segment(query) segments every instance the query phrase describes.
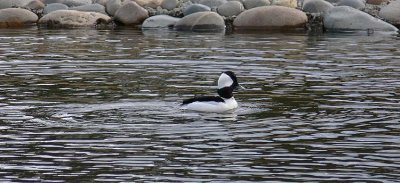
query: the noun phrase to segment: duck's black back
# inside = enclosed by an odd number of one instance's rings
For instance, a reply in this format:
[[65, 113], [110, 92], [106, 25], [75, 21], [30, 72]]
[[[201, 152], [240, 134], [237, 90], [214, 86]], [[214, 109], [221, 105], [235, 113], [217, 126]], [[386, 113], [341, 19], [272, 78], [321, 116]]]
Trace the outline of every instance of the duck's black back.
[[212, 102], [210, 101], [217, 102], [224, 102], [224, 101], [221, 97], [217, 96], [203, 96], [201, 97], [197, 97], [189, 99], [184, 100], [182, 104], [183, 105], [189, 104], [195, 102]]

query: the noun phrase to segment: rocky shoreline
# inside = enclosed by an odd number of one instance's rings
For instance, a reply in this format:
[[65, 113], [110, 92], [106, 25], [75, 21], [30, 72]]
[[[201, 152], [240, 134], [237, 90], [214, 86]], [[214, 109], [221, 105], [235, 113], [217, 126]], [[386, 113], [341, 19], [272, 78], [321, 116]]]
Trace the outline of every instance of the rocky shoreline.
[[378, 31], [391, 31], [396, 32], [400, 26], [400, 0], [278, 0], [0, 0], [0, 28], [17, 28], [35, 25], [43, 27], [60, 28], [93, 27], [113, 28], [120, 26], [137, 26], [143, 29], [159, 29], [172, 28], [179, 31], [209, 32], [232, 31], [263, 31], [326, 30], [355, 30]]

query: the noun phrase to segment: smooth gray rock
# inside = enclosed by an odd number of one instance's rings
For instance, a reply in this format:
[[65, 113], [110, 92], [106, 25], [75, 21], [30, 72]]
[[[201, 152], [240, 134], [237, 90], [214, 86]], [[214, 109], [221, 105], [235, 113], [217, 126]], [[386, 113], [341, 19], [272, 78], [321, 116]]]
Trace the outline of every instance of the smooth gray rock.
[[43, 3], [46, 4], [58, 3], [62, 3], [66, 0], [43, 0]]
[[263, 30], [290, 30], [300, 28], [304, 28], [305, 24], [307, 23], [308, 19], [305, 13], [299, 10], [292, 8], [281, 6], [264, 6], [250, 9], [243, 12], [234, 20], [233, 24], [235, 27], [235, 29], [246, 30], [250, 29]]
[[142, 7], [137, 4], [138, 3], [131, 1], [133, 2], [128, 2], [118, 9], [114, 16], [115, 20], [125, 25], [135, 25], [140, 24], [146, 19], [149, 17], [148, 11]]
[[109, 0], [94, 0], [93, 3], [96, 4], [96, 3], [104, 6], [105, 7], [108, 1]]
[[60, 3], [61, 3], [66, 5], [70, 7], [77, 6], [85, 5], [88, 4], [92, 4], [92, 0], [43, 0], [44, 5], [45, 4]]
[[227, 0], [230, 1], [237, 1], [242, 3], [243, 4], [245, 0]]
[[106, 5], [106, 11], [109, 15], [114, 16], [116, 11], [121, 7], [123, 6], [122, 1], [120, 0], [109, 0]]
[[326, 29], [337, 30], [366, 30], [387, 31], [397, 31], [397, 28], [390, 24], [374, 17], [366, 13], [354, 8], [347, 6], [338, 6], [329, 10], [324, 16], [324, 26]]
[[44, 9], [45, 6], [44, 3], [43, 3], [39, 0], [32, 0], [32, 1], [25, 5], [24, 8], [26, 8], [30, 10], [35, 10]]
[[244, 7], [242, 3], [237, 1], [230, 1], [226, 3], [222, 5], [221, 5], [217, 8], [217, 12], [222, 16], [228, 17], [237, 15], [244, 11]]
[[341, 0], [336, 4], [339, 6], [349, 6], [360, 10], [365, 8], [365, 4], [364, 0]]
[[163, 0], [161, 4], [161, 7], [164, 9], [171, 10], [177, 7], [177, 6], [179, 2], [178, 0]]
[[47, 7], [46, 5], [43, 11], [44, 16], [45, 15], [51, 12], [59, 10], [67, 10], [69, 7], [67, 5], [59, 3], [54, 3], [50, 4], [47, 4]]
[[142, 7], [149, 7], [155, 9], [156, 9], [156, 8], [161, 6], [162, 0], [131, 0], [135, 2]]
[[391, 3], [386, 6], [385, 6], [380, 10], [379, 15], [379, 16], [388, 21], [397, 25], [400, 25], [400, 0], [395, 0], [397, 1], [392, 1]]
[[271, 5], [282, 6], [293, 8], [297, 8], [297, 0], [271, 0]]
[[175, 24], [175, 29], [181, 31], [189, 31], [208, 32], [220, 32], [225, 30], [225, 23], [223, 18], [218, 14], [214, 12], [197, 12], [184, 17]]
[[221, 5], [227, 3], [227, 0], [202, 0], [198, 3], [201, 4], [205, 5], [211, 8], [216, 8]]
[[304, 3], [302, 8], [304, 12], [313, 13], [324, 13], [328, 11], [335, 6], [332, 5], [332, 4], [324, 0], [309, 0]]
[[42, 2], [46, 5], [55, 3], [59, 3], [64, 4], [62, 3], [66, 0], [42, 0]]
[[10, 8], [17, 7], [23, 7], [28, 4], [28, 3], [33, 0], [0, 0], [0, 9]]
[[85, 12], [73, 10], [57, 10], [59, 11], [54, 11], [44, 16], [40, 19], [38, 23], [41, 25], [43, 25], [51, 27], [63, 27], [70, 28], [75, 27], [90, 26], [94, 26], [99, 22], [106, 22], [106, 23], [111, 21], [111, 17], [108, 16], [100, 13], [92, 12]]
[[105, 7], [99, 4], [87, 4], [89, 5], [85, 5], [68, 8], [71, 10], [83, 11], [88, 12], [96, 12], [100, 13], [107, 14], [105, 11]]
[[326, 1], [331, 3], [335, 3], [335, 4], [339, 2], [341, 0], [326, 0]]
[[65, 0], [64, 3], [65, 4], [70, 7], [79, 6], [85, 5], [92, 4], [92, 0]]
[[185, 8], [183, 12], [184, 16], [186, 16], [194, 13], [207, 11], [211, 11], [211, 8], [207, 6], [200, 4], [192, 4]]
[[246, 9], [250, 9], [263, 6], [267, 6], [271, 4], [269, 0], [244, 0], [243, 4], [245, 8]]
[[158, 15], [147, 18], [143, 23], [142, 26], [143, 29], [165, 28], [169, 28], [174, 26], [180, 19], [181, 18], [176, 18], [171, 16], [165, 15]]
[[25, 26], [26, 25], [36, 23], [38, 19], [38, 16], [30, 11], [25, 9], [17, 8], [7, 8], [5, 9], [0, 9], [0, 27], [4, 28], [17, 27]]

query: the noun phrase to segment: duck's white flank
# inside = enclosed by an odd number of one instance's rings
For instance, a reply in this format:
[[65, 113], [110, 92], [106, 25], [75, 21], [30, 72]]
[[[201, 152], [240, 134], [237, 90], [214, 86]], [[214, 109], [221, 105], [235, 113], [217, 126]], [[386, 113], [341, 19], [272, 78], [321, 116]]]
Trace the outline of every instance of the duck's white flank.
[[191, 103], [182, 106], [182, 109], [193, 110], [203, 112], [214, 112], [219, 113], [228, 111], [234, 109], [238, 107], [238, 104], [234, 98], [233, 96], [232, 98], [226, 99], [224, 99], [224, 102], [207, 101], [207, 102], [201, 101], [203, 102], [198, 102], [198, 101]]

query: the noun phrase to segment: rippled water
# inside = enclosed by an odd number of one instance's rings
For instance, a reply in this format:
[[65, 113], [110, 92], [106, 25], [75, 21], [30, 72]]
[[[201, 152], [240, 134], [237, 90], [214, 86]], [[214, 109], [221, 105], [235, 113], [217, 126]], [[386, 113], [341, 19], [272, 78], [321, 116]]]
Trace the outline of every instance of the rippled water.
[[[167, 31], [151, 31], [141, 32], [133, 29], [111, 30], [53, 30], [32, 28], [22, 30], [0, 29], [0, 181], [56, 181], [142, 182], [261, 181], [305, 181], [396, 182], [400, 176], [400, 38], [393, 35], [354, 33], [311, 35], [300, 33], [274, 34], [196, 34]], [[248, 89], [238, 91], [235, 95], [241, 108], [233, 112], [221, 114], [198, 113], [179, 110], [181, 100], [196, 95], [214, 95], [217, 76], [224, 70], [236, 71], [239, 81]]]

